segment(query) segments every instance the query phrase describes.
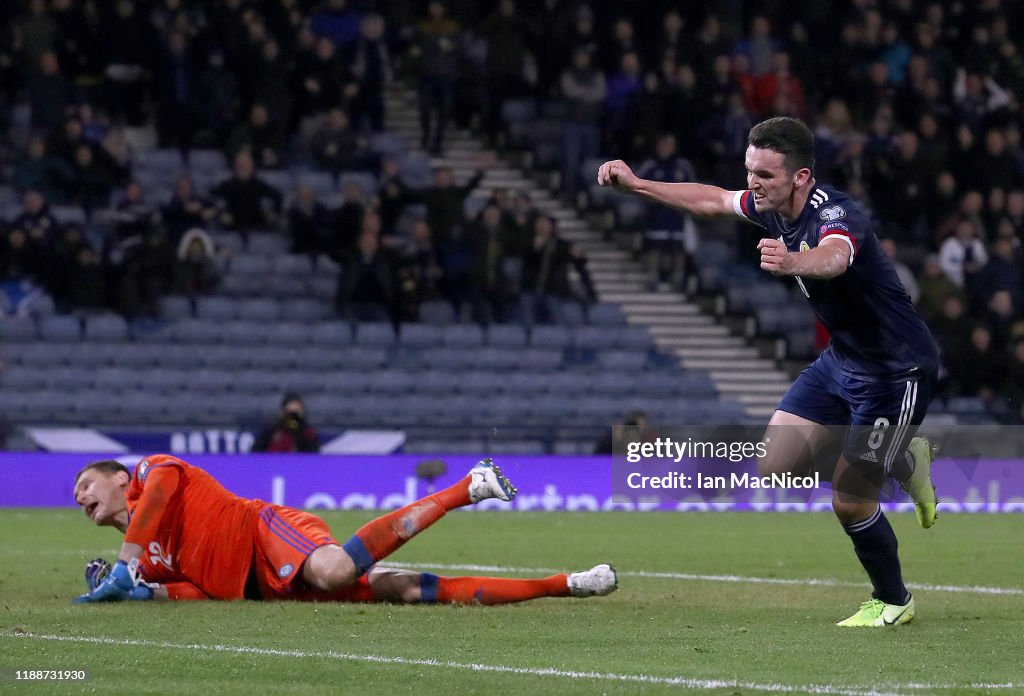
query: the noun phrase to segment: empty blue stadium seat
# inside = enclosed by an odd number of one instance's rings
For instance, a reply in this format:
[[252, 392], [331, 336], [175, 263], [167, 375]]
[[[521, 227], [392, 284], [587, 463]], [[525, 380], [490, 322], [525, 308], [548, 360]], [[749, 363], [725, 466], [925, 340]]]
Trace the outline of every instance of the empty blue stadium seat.
[[525, 327], [518, 324], [492, 324], [487, 329], [486, 336], [488, 345], [504, 347], [523, 347], [527, 345], [528, 337]]
[[222, 151], [215, 149], [194, 149], [189, 151], [188, 156], [188, 165], [190, 170], [195, 171], [223, 171], [228, 169], [228, 163], [226, 158]]
[[121, 316], [117, 314], [96, 314], [85, 317], [85, 340], [90, 341], [102, 341], [108, 343], [123, 343], [129, 339], [128, 322]]
[[246, 245], [246, 249], [249, 254], [258, 255], [264, 255], [273, 257], [286, 254], [290, 246], [290, 241], [283, 232], [254, 232], [249, 234]]
[[233, 258], [230, 264], [229, 271], [232, 274], [255, 276], [266, 276], [272, 273], [272, 257], [253, 254], [242, 254]]
[[240, 349], [262, 344], [266, 341], [267, 333], [264, 328], [269, 322], [256, 319], [247, 318], [220, 322], [220, 340], [228, 346], [236, 346]]
[[233, 255], [237, 255], [243, 253], [245, 248], [245, 242], [241, 233], [233, 231], [216, 231], [210, 233], [216, 249], [219, 251], [226, 251]]
[[281, 254], [274, 257], [272, 264], [273, 268], [273, 273], [281, 275], [308, 276], [312, 271], [312, 263], [310, 257], [304, 254]]
[[70, 391], [78, 389], [91, 389], [94, 383], [94, 371], [88, 367], [76, 366], [62, 366], [48, 370], [46, 376], [46, 383], [50, 388]]
[[646, 361], [646, 354], [641, 352], [633, 351], [605, 351], [598, 354], [598, 361], [603, 368], [610, 370], [615, 370], [638, 371], [644, 368]]
[[653, 344], [653, 340], [646, 326], [628, 325], [614, 330], [615, 344], [622, 348], [644, 351]]
[[53, 342], [77, 342], [82, 337], [82, 329], [80, 320], [76, 317], [67, 315], [55, 315], [41, 318], [39, 322], [39, 335], [44, 341]]
[[477, 324], [456, 324], [443, 327], [443, 342], [446, 346], [471, 348], [482, 345], [484, 341], [484, 332], [482, 327]]
[[338, 283], [338, 279], [334, 277], [321, 275], [317, 275], [307, 279], [306, 286], [310, 295], [316, 298], [326, 301], [332, 301], [337, 293]]
[[176, 342], [187, 344], [212, 344], [219, 343], [221, 339], [221, 321], [209, 319], [183, 319], [169, 327], [169, 333]]
[[270, 322], [279, 320], [282, 315], [282, 309], [281, 302], [275, 298], [254, 298], [252, 299], [244, 299], [239, 301], [239, 318], [259, 322]]
[[541, 347], [535, 347], [531, 348], [518, 350], [520, 369], [535, 371], [541, 371], [554, 370], [563, 364], [563, 352], [560, 350]]
[[334, 347], [342, 345], [348, 345], [352, 343], [353, 337], [353, 330], [352, 325], [346, 322], [334, 320], [319, 322], [313, 327], [311, 333], [311, 339], [316, 345]]
[[0, 374], [0, 385], [4, 392], [0, 400], [6, 399], [11, 391], [22, 391], [39, 389], [47, 384], [45, 371], [36, 367], [22, 366], [7, 366]]
[[193, 300], [187, 296], [181, 295], [169, 295], [161, 298], [160, 303], [160, 313], [163, 318], [172, 321], [193, 316]]
[[620, 307], [615, 304], [601, 302], [590, 306], [587, 311], [587, 316], [591, 324], [604, 326], [605, 325], [619, 325], [625, 323], [625, 318]]
[[286, 304], [285, 315], [290, 321], [274, 321], [265, 325], [262, 330], [264, 339], [270, 346], [306, 346], [312, 341], [313, 328], [309, 320], [299, 320], [295, 312], [289, 312]]
[[401, 345], [410, 347], [421, 348], [427, 348], [437, 346], [442, 344], [442, 330], [439, 325], [406, 323], [400, 327], [399, 336], [399, 341]]
[[0, 315], [0, 341], [15, 343], [19, 343], [33, 341], [36, 339], [36, 325], [31, 319], [27, 318], [9, 317]]
[[256, 275], [250, 275], [235, 273], [229, 273], [222, 278], [219, 287], [219, 292], [225, 295], [238, 298], [252, 297], [261, 293], [266, 276]]
[[147, 376], [134, 369], [119, 367], [106, 367], [94, 370], [93, 375], [96, 389], [107, 391], [118, 390], [126, 390], [136, 388], [141, 382], [146, 380]]
[[533, 346], [557, 349], [562, 349], [572, 344], [572, 337], [569, 328], [565, 326], [533, 326], [530, 331], [530, 344]]
[[218, 296], [206, 296], [197, 298], [195, 315], [197, 318], [224, 321], [236, 319], [239, 315], [239, 301], [230, 297]]
[[369, 346], [389, 346], [395, 343], [396, 339], [394, 328], [390, 323], [384, 322], [377, 322], [375, 323], [360, 323], [356, 325], [355, 332], [355, 339], [357, 344]]
[[448, 302], [441, 300], [433, 300], [422, 303], [419, 309], [419, 321], [423, 323], [434, 324], [440, 325], [454, 323], [456, 319], [453, 306]]
[[609, 349], [617, 344], [617, 336], [618, 330], [602, 326], [576, 326], [572, 331], [572, 341], [574, 346], [578, 348], [593, 350], [600, 350]]

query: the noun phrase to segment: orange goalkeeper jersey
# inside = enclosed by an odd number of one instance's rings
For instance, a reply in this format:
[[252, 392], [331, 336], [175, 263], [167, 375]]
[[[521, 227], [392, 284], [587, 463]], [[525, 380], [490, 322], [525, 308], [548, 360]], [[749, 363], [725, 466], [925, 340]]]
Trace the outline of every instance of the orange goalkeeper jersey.
[[154, 455], [145, 459], [136, 467], [127, 494], [129, 523], [124, 541], [142, 546], [141, 569], [144, 580], [161, 584], [188, 582], [213, 599], [243, 599], [254, 555], [254, 537], [259, 511], [267, 504], [262, 501], [242, 498], [229, 492], [207, 472], [170, 455]]

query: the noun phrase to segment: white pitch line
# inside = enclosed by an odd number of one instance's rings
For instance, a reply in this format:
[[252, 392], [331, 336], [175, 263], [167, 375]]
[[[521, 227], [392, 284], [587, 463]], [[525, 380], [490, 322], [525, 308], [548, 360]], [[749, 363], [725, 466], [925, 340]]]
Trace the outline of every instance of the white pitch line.
[[715, 680], [684, 677], [662, 677], [654, 675], [522, 667], [481, 663], [466, 663], [434, 659], [420, 659], [368, 654], [356, 654], [332, 651], [303, 651], [217, 644], [192, 644], [87, 636], [76, 636], [2, 632], [0, 637], [129, 647], [147, 647], [258, 656], [327, 659], [375, 664], [413, 666], [477, 672], [499, 673], [578, 680], [588, 680], [673, 686], [702, 690], [741, 689], [770, 693], [807, 693], [825, 696], [899, 696], [898, 692], [880, 691], [873, 688], [841, 687], [830, 685], [790, 685], [778, 683], [761, 683], [732, 680]]
[[[662, 571], [621, 571], [617, 574], [622, 577], [669, 579], [704, 582], [714, 582], [793, 586], [846, 587], [857, 588], [862, 587], [866, 583], [823, 578], [807, 578], [803, 579], [762, 577], [725, 574], [702, 574]], [[379, 565], [401, 568], [520, 574], [552, 574], [566, 572], [565, 569], [463, 564], [383, 562]], [[923, 591], [1004, 596], [1024, 596], [1024, 588], [930, 584], [911, 584], [907, 587]], [[84, 559], [116, 555], [116, 548], [105, 551], [60, 549], [7, 549], [2, 552], [6, 555], [74, 555]]]
[[[694, 581], [799, 586], [850, 587], [863, 587], [865, 583], [831, 579], [811, 578], [801, 579], [732, 575], [681, 573], [677, 572], [631, 571], [618, 571], [619, 577], [633, 577], [671, 579]], [[393, 567], [415, 569], [431, 569], [476, 572], [491, 572], [521, 574], [551, 574], [565, 572], [564, 569], [512, 567], [487, 565], [419, 563], [386, 562], [379, 564]], [[908, 584], [909, 588], [924, 591], [975, 594], [1019, 596], [1024, 594], [1024, 589], [1018, 588], [924, 584]]]

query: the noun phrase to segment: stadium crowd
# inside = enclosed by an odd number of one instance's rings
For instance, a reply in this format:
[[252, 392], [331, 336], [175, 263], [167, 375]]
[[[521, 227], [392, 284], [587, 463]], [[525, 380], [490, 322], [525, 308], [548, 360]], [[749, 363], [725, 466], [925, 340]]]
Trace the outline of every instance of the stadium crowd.
[[[640, 162], [648, 178], [705, 180], [741, 189], [746, 133], [760, 118], [783, 114], [806, 118], [817, 135], [817, 177], [853, 193], [872, 212], [910, 294], [933, 326], [949, 374], [947, 393], [1009, 403], [1018, 415], [1024, 402], [1024, 285], [1020, 263], [1024, 218], [1024, 150], [1021, 129], [1023, 7], [999, 0], [955, 4], [906, 0], [833, 2], [717, 3], [712, 9], [689, 3], [592, 0], [405, 1], [307, 0], [30, 0], [0, 4], [0, 94], [3, 123], [2, 178], [22, 197], [20, 211], [3, 221], [0, 273], [12, 308], [40, 286], [65, 310], [108, 306], [132, 318], [154, 314], [161, 294], [212, 292], [226, 263], [210, 232], [275, 229], [290, 236], [291, 251], [331, 257], [343, 267], [336, 300], [339, 311], [360, 319], [414, 319], [420, 301], [444, 297], [482, 322], [516, 317], [522, 293], [542, 321], [558, 311], [545, 297], [594, 299], [592, 286], [571, 287], [570, 267], [586, 280], [586, 260], [558, 237], [554, 220], [536, 214], [528, 199], [500, 192], [469, 220], [462, 207], [478, 177], [458, 186], [450, 168], [438, 167], [429, 186], [409, 187], [396, 157], [366, 146], [385, 123], [385, 88], [402, 78], [417, 87], [423, 148], [441, 154], [450, 122], [473, 129], [499, 147], [508, 141], [503, 109], [511, 99], [563, 104], [558, 163], [568, 201], [591, 182], [583, 164], [600, 155]], [[206, 191], [181, 174], [169, 200], [154, 200], [135, 177], [136, 155], [125, 132], [152, 125], [162, 148], [222, 150], [232, 176]], [[377, 190], [339, 181], [341, 203], [332, 208], [309, 186], [283, 191], [265, 181], [264, 171], [303, 165], [331, 173], [370, 172]], [[49, 206], [69, 205], [116, 212], [100, 238], [90, 224], [60, 224]], [[663, 212], [647, 225], [679, 228], [668, 238], [700, 263], [691, 221]], [[15, 105], [29, 104], [29, 129], [16, 128]], [[409, 221], [402, 213], [410, 205], [425, 205], [426, 215]], [[736, 233], [741, 245], [757, 236], [748, 229]]]

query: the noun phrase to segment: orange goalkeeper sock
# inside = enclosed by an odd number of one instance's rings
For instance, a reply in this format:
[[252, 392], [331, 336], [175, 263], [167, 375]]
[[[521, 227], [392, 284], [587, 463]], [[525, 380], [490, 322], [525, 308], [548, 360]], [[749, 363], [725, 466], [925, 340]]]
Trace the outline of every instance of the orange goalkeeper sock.
[[390, 555], [411, 538], [440, 519], [447, 511], [470, 504], [469, 489], [471, 477], [467, 476], [452, 486], [371, 521], [359, 529], [343, 546], [356, 565], [357, 575], [362, 576], [376, 562]]
[[487, 605], [514, 603], [544, 597], [557, 597], [570, 595], [567, 574], [560, 574], [538, 579], [525, 579], [482, 577], [447, 577], [424, 573], [421, 576], [421, 602], [448, 604], [469, 604], [476, 603]]

